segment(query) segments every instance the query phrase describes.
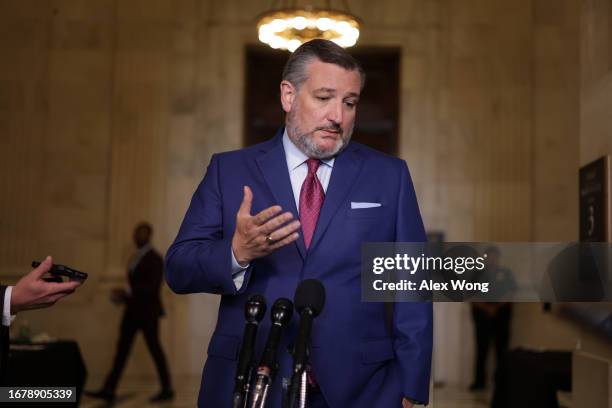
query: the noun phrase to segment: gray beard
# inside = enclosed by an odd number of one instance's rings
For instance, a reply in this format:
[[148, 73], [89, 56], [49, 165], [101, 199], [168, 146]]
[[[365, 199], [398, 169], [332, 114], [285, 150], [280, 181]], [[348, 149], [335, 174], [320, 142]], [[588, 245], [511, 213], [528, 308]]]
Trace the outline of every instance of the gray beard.
[[340, 135], [340, 139], [332, 150], [324, 150], [318, 147], [313, 141], [312, 135], [317, 129], [313, 131], [304, 133], [299, 127], [291, 124], [291, 120], [287, 125], [287, 132], [290, 138], [302, 152], [310, 158], [322, 160], [330, 159], [338, 154], [347, 147], [352, 135], [353, 128], [352, 126], [345, 138], [344, 132]]

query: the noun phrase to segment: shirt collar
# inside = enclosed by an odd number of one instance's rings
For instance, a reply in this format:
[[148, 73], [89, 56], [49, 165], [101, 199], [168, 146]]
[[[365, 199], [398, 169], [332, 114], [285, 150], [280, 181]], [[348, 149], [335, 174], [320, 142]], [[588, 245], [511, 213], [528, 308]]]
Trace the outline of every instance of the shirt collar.
[[137, 249], [136, 255], [137, 257], [141, 257], [151, 250], [152, 248], [152, 246], [149, 242], [142, 247]]
[[[301, 165], [310, 158], [305, 154], [294, 144], [292, 140], [288, 136], [287, 131], [285, 128], [282, 140], [288, 167], [289, 171], [292, 171], [296, 168]], [[331, 168], [332, 168], [335, 160], [333, 156], [332, 158], [323, 160], [320, 161]]]
[[140, 262], [145, 255], [152, 249], [150, 242], [142, 247], [137, 249], [135, 253], [133, 255], [130, 261], [128, 269], [129, 269], [130, 273], [132, 273], [136, 267]]

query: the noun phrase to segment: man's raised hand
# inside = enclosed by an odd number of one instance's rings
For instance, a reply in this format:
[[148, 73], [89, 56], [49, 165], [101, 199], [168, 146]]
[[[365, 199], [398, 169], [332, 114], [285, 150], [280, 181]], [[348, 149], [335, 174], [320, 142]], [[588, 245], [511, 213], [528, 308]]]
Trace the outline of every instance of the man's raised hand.
[[236, 217], [236, 227], [232, 241], [232, 250], [237, 261], [242, 266], [247, 265], [253, 260], [267, 255], [279, 248], [298, 240], [300, 224], [299, 220], [293, 220], [293, 215], [290, 211], [282, 213], [282, 208], [277, 205], [269, 207], [255, 215], [251, 215], [251, 210], [253, 194], [248, 186], [243, 187], [243, 199]]

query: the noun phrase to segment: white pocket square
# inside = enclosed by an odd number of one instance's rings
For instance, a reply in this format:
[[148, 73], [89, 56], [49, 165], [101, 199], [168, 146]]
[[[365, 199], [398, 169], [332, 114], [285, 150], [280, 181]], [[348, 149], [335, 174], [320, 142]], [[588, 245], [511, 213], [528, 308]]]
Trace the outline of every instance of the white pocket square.
[[382, 203], [366, 202], [351, 202], [351, 209], [363, 209], [370, 208], [381, 207]]

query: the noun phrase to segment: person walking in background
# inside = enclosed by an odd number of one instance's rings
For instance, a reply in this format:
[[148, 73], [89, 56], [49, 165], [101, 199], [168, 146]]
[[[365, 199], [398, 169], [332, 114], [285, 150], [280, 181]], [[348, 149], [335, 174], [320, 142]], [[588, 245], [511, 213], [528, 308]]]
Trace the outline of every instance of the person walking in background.
[[[508, 302], [472, 302], [471, 306], [475, 332], [475, 347], [474, 380], [468, 389], [475, 391], [484, 389], [486, 385], [486, 372], [487, 360], [491, 339], [495, 341], [496, 370], [498, 370], [505, 354], [508, 350], [510, 338], [510, 330], [512, 303]], [[495, 299], [500, 299], [510, 291], [515, 290], [515, 283], [511, 270], [500, 266], [500, 250], [496, 247], [491, 247], [486, 250], [485, 271], [486, 281], [491, 282], [494, 288], [498, 288], [495, 294], [491, 294]]]
[[129, 291], [122, 289], [114, 289], [111, 296], [112, 302], [125, 304], [125, 309], [121, 325], [113, 366], [105, 381], [103, 388], [96, 392], [85, 392], [91, 397], [103, 399], [110, 402], [114, 401], [116, 388], [130, 352], [136, 332], [141, 330], [156, 367], [161, 385], [161, 391], [155, 396], [151, 398], [151, 402], [159, 402], [171, 400], [174, 396], [166, 359], [159, 340], [159, 320], [164, 314], [159, 292], [163, 277], [163, 259], [150, 243], [153, 231], [152, 226], [147, 223], [141, 223], [135, 226], [133, 238], [137, 249], [129, 262], [128, 271]]

